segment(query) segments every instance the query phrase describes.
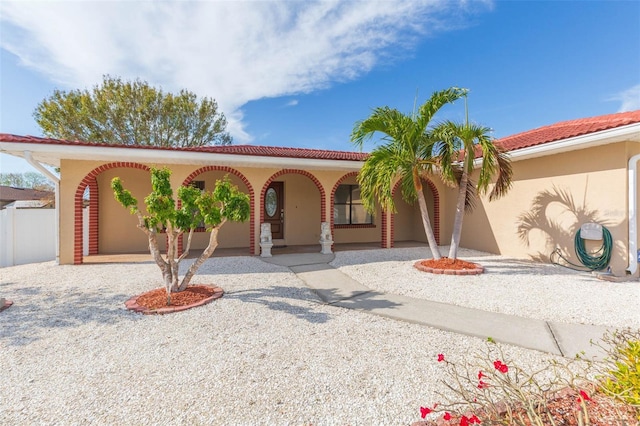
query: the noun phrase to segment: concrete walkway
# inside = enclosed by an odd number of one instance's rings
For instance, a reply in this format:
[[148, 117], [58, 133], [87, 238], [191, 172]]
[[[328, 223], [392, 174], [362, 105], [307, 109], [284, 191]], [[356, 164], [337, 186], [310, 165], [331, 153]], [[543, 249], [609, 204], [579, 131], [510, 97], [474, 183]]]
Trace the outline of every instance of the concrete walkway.
[[603, 351], [589, 342], [598, 341], [607, 330], [607, 327], [545, 321], [457, 306], [455, 305], [374, 291], [328, 264], [335, 258], [333, 254], [328, 255], [308, 253], [278, 255], [270, 258], [260, 258], [266, 262], [288, 267], [327, 304], [366, 312], [377, 315], [486, 339], [490, 337], [497, 341], [571, 358], [584, 351], [584, 357], [599, 359], [604, 355]]

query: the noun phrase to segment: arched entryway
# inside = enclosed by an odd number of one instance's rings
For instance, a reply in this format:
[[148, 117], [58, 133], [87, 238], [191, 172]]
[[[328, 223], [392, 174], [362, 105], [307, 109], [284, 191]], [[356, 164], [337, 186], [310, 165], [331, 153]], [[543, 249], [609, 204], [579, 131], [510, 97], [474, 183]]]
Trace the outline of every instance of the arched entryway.
[[[224, 224], [220, 231], [218, 238], [219, 248], [243, 248], [247, 247], [248, 254], [253, 254], [255, 247], [255, 230], [254, 223], [255, 219], [254, 198], [254, 191], [249, 181], [242, 173], [235, 169], [224, 166], [206, 166], [196, 170], [185, 179], [182, 185], [196, 184], [199, 188], [210, 192], [214, 190], [216, 181], [228, 176], [231, 182], [238, 187], [240, 191], [247, 193], [250, 197], [251, 211], [249, 221], [242, 223], [235, 223], [229, 222]], [[196, 250], [201, 250], [207, 247], [210, 233], [204, 232], [204, 229], [199, 229], [194, 234], [192, 241], [191, 249]], [[181, 240], [180, 246], [181, 250], [184, 248]]]
[[84, 241], [83, 212], [86, 190], [89, 189], [88, 254], [141, 252], [148, 248], [148, 240], [142, 232], [132, 232], [137, 227], [137, 219], [132, 215], [115, 200], [110, 185], [111, 179], [116, 176], [121, 176], [125, 185], [140, 202], [151, 190], [149, 175], [149, 167], [138, 163], [128, 162], [114, 162], [97, 167], [87, 174], [76, 189], [74, 204], [74, 264], [81, 264], [83, 260], [83, 245]]
[[[360, 194], [357, 178], [358, 172], [354, 171], [346, 174], [339, 179], [332, 188], [331, 196], [330, 215], [331, 227], [333, 231], [334, 242], [337, 244], [360, 243], [382, 243], [384, 232], [383, 222], [384, 218], [379, 208], [371, 215], [365, 213]], [[338, 200], [335, 199], [338, 194]]]
[[[279, 220], [282, 226], [280, 238], [274, 238], [274, 247], [318, 244], [320, 231], [321, 223], [327, 221], [325, 191], [322, 185], [316, 177], [305, 170], [293, 169], [283, 169], [270, 177], [262, 187], [259, 206], [260, 212], [260, 223], [265, 223], [271, 217], [274, 221]], [[281, 197], [280, 204], [274, 204], [279, 201], [276, 197]], [[269, 196], [269, 200], [265, 203], [265, 196]], [[272, 226], [272, 232], [277, 228]], [[281, 194], [276, 193], [280, 190]]]
[[[396, 213], [392, 215], [391, 223], [390, 242], [389, 246], [393, 247], [395, 242], [410, 241], [427, 242], [419, 207], [417, 202], [412, 205], [407, 203], [402, 197], [400, 186], [400, 182], [398, 182], [393, 189], [393, 197], [396, 208]], [[438, 191], [432, 180], [424, 179], [423, 191], [429, 212], [429, 217], [437, 243], [440, 244], [440, 199]]]

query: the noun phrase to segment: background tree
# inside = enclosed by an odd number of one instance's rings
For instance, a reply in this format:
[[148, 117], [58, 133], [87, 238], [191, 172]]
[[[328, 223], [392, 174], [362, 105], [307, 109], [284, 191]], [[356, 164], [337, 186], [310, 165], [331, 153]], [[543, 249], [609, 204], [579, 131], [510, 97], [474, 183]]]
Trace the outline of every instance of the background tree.
[[[512, 170], [509, 158], [499, 147], [494, 144], [494, 140], [490, 135], [490, 128], [469, 123], [467, 117], [464, 124], [446, 121], [434, 128], [433, 137], [439, 141], [434, 147], [438, 155], [441, 173], [445, 181], [457, 183], [459, 188], [456, 205], [456, 210], [449, 254], [449, 259], [456, 259], [460, 241], [465, 209], [468, 199], [470, 180], [470, 176], [473, 171], [477, 149], [481, 155], [479, 174], [475, 189], [479, 193], [486, 193], [493, 178], [497, 177], [489, 197], [490, 201], [498, 198], [505, 194], [511, 187]], [[462, 156], [461, 163], [456, 161]]]
[[40, 173], [34, 172], [27, 172], [23, 173], [0, 173], [0, 185], [9, 186], [17, 188], [25, 188], [46, 191], [54, 191], [54, 187], [46, 177]]
[[53, 95], [39, 104], [34, 113], [34, 118], [45, 136], [70, 140], [80, 140], [93, 143], [108, 143], [128, 145], [174, 147], [192, 147], [212, 145], [229, 145], [233, 140], [225, 130], [227, 125], [225, 115], [218, 111], [218, 106], [215, 100], [206, 97], [198, 101], [196, 94], [182, 89], [178, 94], [166, 93], [149, 85], [143, 81], [123, 81], [119, 78], [105, 76], [101, 85], [90, 90], [54, 91]]
[[441, 256], [430, 221], [426, 202], [423, 192], [422, 178], [433, 171], [434, 164], [433, 151], [434, 141], [431, 135], [430, 123], [437, 111], [446, 104], [453, 102], [466, 94], [466, 89], [453, 87], [445, 90], [434, 92], [428, 100], [411, 115], [406, 115], [395, 109], [387, 107], [376, 108], [368, 118], [355, 124], [350, 140], [361, 149], [366, 139], [370, 139], [376, 132], [382, 133], [385, 144], [375, 148], [365, 162], [357, 178], [361, 191], [364, 207], [373, 214], [377, 201], [384, 211], [395, 211], [392, 193], [392, 184], [400, 179], [403, 199], [413, 204], [417, 198], [427, 240], [434, 259], [440, 259]]
[[[213, 192], [206, 192], [190, 186], [182, 186], [178, 189], [177, 198], [180, 206], [177, 208], [170, 182], [171, 171], [167, 169], [154, 169], [151, 172], [152, 191], [144, 200], [148, 214], [143, 214], [138, 207], [138, 202], [128, 190], [124, 189], [120, 177], [115, 177], [111, 184], [116, 200], [138, 217], [139, 228], [147, 235], [151, 254], [162, 272], [168, 299], [167, 304], [171, 304], [171, 293], [182, 291], [187, 287], [197, 270], [205, 260], [211, 256], [218, 244], [218, 231], [227, 221], [244, 222], [249, 218], [250, 211], [249, 196], [239, 191], [237, 187], [231, 184], [227, 177], [217, 182]], [[203, 252], [189, 268], [181, 282], [179, 279], [179, 263], [188, 255], [194, 230], [203, 223], [210, 234], [209, 243]], [[163, 258], [158, 246], [157, 236], [159, 231], [164, 231], [161, 237], [167, 237], [167, 252]], [[179, 236], [188, 231], [187, 244], [184, 252], [178, 257], [178, 248]]]

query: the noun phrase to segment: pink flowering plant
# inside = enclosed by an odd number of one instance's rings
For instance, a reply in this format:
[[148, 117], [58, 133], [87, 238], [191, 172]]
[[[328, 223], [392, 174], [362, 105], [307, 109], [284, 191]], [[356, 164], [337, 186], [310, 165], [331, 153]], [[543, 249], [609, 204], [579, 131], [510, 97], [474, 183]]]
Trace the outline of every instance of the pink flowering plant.
[[456, 398], [451, 398], [441, 395], [443, 399], [455, 400], [447, 403], [435, 403], [420, 407], [421, 418], [432, 420], [440, 419], [439, 424], [445, 424], [465, 426], [476, 424], [540, 425], [555, 424], [548, 414], [547, 403], [549, 396], [563, 388], [575, 388], [577, 396], [574, 417], [581, 419], [577, 424], [588, 424], [586, 405], [591, 402], [588, 392], [579, 386], [588, 382], [586, 378], [589, 363], [578, 357], [565, 363], [553, 362], [533, 370], [527, 370], [508, 358], [501, 346], [489, 337], [484, 351], [472, 355], [471, 360], [459, 364], [451, 360], [443, 353], [437, 354], [435, 360], [442, 365], [445, 371], [443, 382]]

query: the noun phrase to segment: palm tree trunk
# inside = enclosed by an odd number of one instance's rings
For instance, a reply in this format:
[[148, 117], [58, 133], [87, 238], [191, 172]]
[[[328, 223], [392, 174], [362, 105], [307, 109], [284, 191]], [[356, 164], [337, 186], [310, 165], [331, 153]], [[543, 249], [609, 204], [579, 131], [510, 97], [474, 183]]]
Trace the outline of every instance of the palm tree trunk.
[[455, 216], [450, 247], [449, 254], [449, 259], [457, 259], [457, 254], [461, 237], [461, 234], [464, 216], [464, 212], [466, 201], [466, 197], [468, 181], [468, 174], [466, 168], [462, 171], [462, 174], [459, 186], [459, 191], [457, 199]]
[[419, 207], [424, 228], [428, 243], [434, 259], [437, 260], [441, 258], [441, 254], [430, 222], [428, 209], [424, 195], [421, 180], [415, 169], [413, 175], [414, 184], [417, 194]]

